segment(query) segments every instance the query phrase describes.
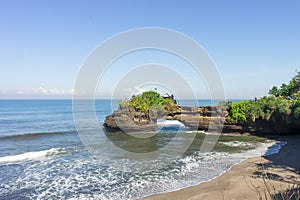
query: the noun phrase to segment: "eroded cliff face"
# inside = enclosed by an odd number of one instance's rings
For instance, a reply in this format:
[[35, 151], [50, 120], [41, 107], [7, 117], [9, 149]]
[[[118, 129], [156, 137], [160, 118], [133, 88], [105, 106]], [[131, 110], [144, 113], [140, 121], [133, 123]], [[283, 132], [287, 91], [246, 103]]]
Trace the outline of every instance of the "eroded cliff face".
[[167, 111], [159, 116], [155, 116], [148, 114], [137, 112], [131, 108], [120, 109], [116, 111], [111, 115], [107, 116], [104, 123], [104, 126], [107, 131], [118, 132], [148, 132], [155, 131], [157, 127], [156, 122], [157, 118], [163, 118], [169, 120], [177, 120], [181, 122], [192, 130], [219, 131], [225, 119], [225, 112], [216, 107], [205, 106], [207, 107], [178, 107], [178, 109], [169, 112]]
[[226, 121], [226, 111], [221, 109], [218, 107], [205, 106], [201, 107], [187, 107], [183, 106], [174, 111], [165, 113], [161, 116], [151, 116], [151, 114], [140, 113], [131, 108], [120, 109], [115, 111], [112, 115], [107, 116], [103, 125], [107, 132], [153, 132], [157, 129], [157, 125], [156, 121], [158, 117], [170, 120], [177, 120], [181, 122], [192, 130], [203, 130], [209, 132], [216, 132], [244, 134], [248, 133], [253, 134], [293, 134], [300, 133], [299, 126], [292, 124], [285, 124], [275, 123], [271, 121], [263, 120], [257, 120], [254, 122], [248, 122], [242, 123]]
[[127, 107], [126, 108], [117, 110], [112, 113], [112, 115], [107, 116], [103, 125], [106, 130], [110, 132], [152, 132], [156, 130], [157, 126], [156, 121], [151, 119], [149, 114], [147, 114], [135, 111], [133, 108]]

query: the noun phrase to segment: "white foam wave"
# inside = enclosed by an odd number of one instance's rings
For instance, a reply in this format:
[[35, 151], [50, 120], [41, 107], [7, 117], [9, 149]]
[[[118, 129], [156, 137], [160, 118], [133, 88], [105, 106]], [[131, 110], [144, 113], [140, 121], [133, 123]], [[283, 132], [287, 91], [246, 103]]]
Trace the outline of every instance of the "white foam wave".
[[185, 125], [179, 121], [177, 120], [164, 120], [161, 119], [157, 120], [157, 125], [160, 126], [176, 126], [185, 127]]
[[64, 151], [64, 149], [58, 148], [51, 148], [51, 149], [39, 151], [33, 152], [28, 152], [16, 155], [0, 157], [0, 163], [11, 162], [15, 162], [29, 160], [37, 159], [43, 157], [52, 155], [60, 153]]
[[218, 142], [221, 144], [226, 146], [235, 147], [250, 147], [254, 148], [256, 147], [255, 143], [247, 142], [235, 141], [231, 141], [229, 142]]
[[168, 130], [172, 132], [180, 131], [180, 132], [189, 130], [189, 128], [184, 125], [184, 124], [177, 120], [170, 120], [158, 119], [157, 122], [157, 130], [155, 131], [159, 132], [164, 131], [168, 131]]
[[[234, 165], [250, 157], [264, 155], [269, 148], [277, 144], [274, 142], [267, 142], [269, 143], [258, 144], [256, 148], [248, 151], [233, 154], [224, 152], [196, 152], [193, 154], [179, 159], [169, 168], [149, 173], [136, 174], [126, 173], [117, 170], [111, 166], [110, 167], [99, 165], [99, 162], [89, 158], [86, 154], [75, 154], [76, 157], [71, 157], [71, 160], [61, 157], [54, 159], [33, 163], [14, 181], [4, 182], [0, 183], [0, 195], [1, 197], [1, 188], [5, 188], [2, 194], [6, 194], [8, 190], [12, 193], [20, 188], [27, 190], [34, 190], [35, 194], [30, 194], [32, 199], [113, 199], [135, 199], [159, 193], [177, 190], [211, 180], [227, 171]], [[124, 166], [130, 166], [134, 160], [124, 160]], [[46, 155], [55, 154], [55, 150]], [[56, 172], [60, 172], [59, 177]]]
[[186, 133], [201, 133], [203, 134], [207, 133], [203, 130], [199, 130], [197, 131], [186, 131]]
[[273, 144], [273, 145], [268, 147], [263, 156], [268, 156], [270, 155], [279, 153], [280, 149], [285, 145], [288, 143], [285, 141], [280, 141]]

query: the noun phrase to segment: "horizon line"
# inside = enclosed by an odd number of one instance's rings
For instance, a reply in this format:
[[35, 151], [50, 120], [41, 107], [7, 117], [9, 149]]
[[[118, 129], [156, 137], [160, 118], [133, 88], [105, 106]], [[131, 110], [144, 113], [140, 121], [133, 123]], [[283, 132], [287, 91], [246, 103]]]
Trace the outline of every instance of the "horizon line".
[[[96, 98], [92, 99], [88, 98], [81, 98], [77, 99], [67, 98], [35, 98], [0, 98], [0, 100], [121, 100], [121, 97], [120, 99], [118, 98], [111, 99], [109, 98]], [[227, 98], [224, 100], [249, 100], [253, 98], [251, 98]], [[196, 100], [213, 100], [211, 101], [218, 100], [223, 100], [221, 99], [214, 99], [204, 98], [200, 98]], [[178, 100], [194, 100], [196, 99], [188, 98], [184, 98], [180, 99], [175, 99]]]

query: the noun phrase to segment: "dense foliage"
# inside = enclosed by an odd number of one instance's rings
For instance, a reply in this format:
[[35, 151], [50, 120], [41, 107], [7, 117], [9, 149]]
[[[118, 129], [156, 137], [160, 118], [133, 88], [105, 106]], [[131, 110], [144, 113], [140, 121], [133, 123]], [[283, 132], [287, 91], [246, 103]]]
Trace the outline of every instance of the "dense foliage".
[[243, 122], [247, 121], [247, 113], [253, 102], [251, 101], [241, 101], [237, 103], [233, 103], [231, 102], [227, 103], [227, 109], [229, 113], [228, 118], [226, 118], [230, 121], [239, 121]]
[[269, 90], [269, 94], [273, 95], [277, 97], [284, 97], [290, 99], [299, 98], [300, 84], [300, 72], [298, 72], [296, 76], [292, 78], [292, 80], [287, 84], [283, 83], [280, 88], [278, 88], [275, 86], [273, 86], [273, 88]]
[[139, 95], [135, 96], [134, 96], [129, 100], [121, 100], [119, 104], [121, 109], [128, 107], [133, 107], [136, 111], [145, 113], [154, 112], [159, 112], [164, 110], [168, 111], [172, 111], [177, 109], [177, 106], [172, 99], [168, 98], [164, 98], [160, 96], [160, 94], [154, 91], [146, 91]]
[[300, 125], [300, 87], [300, 73], [298, 72], [296, 76], [287, 84], [282, 84], [280, 88], [277, 88], [275, 85], [269, 92], [270, 96], [266, 96], [258, 100], [254, 100], [242, 101], [236, 103], [228, 102], [221, 104], [225, 106], [228, 113], [226, 120], [236, 122], [247, 122], [259, 120], [264, 120], [271, 121], [275, 123], [294, 124]]

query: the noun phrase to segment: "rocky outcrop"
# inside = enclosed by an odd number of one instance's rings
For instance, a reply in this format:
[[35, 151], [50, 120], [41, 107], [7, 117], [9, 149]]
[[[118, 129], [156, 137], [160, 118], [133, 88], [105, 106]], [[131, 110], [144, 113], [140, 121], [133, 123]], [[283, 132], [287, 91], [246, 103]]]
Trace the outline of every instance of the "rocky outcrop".
[[110, 132], [152, 132], [156, 130], [157, 126], [156, 122], [153, 120], [151, 120], [150, 116], [147, 114], [139, 112], [137, 112], [133, 109], [129, 107], [124, 109], [120, 109], [116, 111], [114, 111], [112, 115], [107, 116], [103, 125], [106, 130]]
[[206, 106], [200, 107], [190, 107], [184, 106], [180, 108], [179, 112], [173, 113], [168, 115], [166, 119], [175, 120], [181, 121], [184, 125], [188, 127], [192, 130], [219, 131], [225, 119], [225, 114], [222, 110], [217, 107]]
[[[177, 120], [181, 122], [192, 130], [202, 130], [210, 132], [219, 132], [222, 126], [222, 133], [237, 133], [242, 134], [246, 133], [255, 134], [291, 134], [300, 133], [299, 125], [274, 123], [274, 122], [266, 120], [257, 120], [254, 122], [246, 122], [242, 123], [238, 122], [230, 122], [225, 120], [227, 113], [218, 107], [205, 106], [201, 107], [188, 107], [182, 106], [175, 111], [167, 112], [159, 118], [164, 118], [168, 120]], [[117, 110], [113, 114], [106, 117], [104, 124], [105, 129], [110, 132], [154, 132], [157, 128], [156, 118], [148, 114], [137, 112], [131, 108], [125, 108], [127, 109]]]
[[[218, 131], [222, 125], [225, 119], [225, 113], [221, 110], [216, 107], [212, 107], [208, 106], [204, 107], [187, 107], [181, 106], [176, 110], [167, 112], [159, 116], [160, 118], [164, 118], [168, 120], [177, 120], [181, 122], [192, 130]], [[151, 132], [156, 130], [157, 126], [156, 121], [158, 117], [156, 116], [151, 116], [151, 114], [147, 114], [138, 112], [131, 108], [127, 108], [123, 109], [116, 110], [112, 115], [107, 116], [104, 123], [104, 126], [107, 131], [114, 132]]]

